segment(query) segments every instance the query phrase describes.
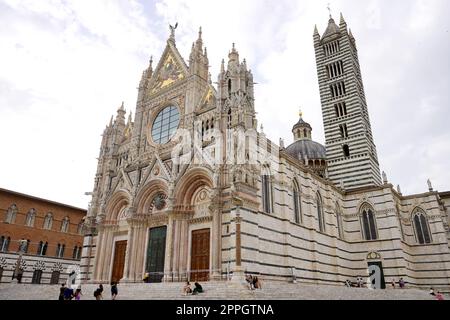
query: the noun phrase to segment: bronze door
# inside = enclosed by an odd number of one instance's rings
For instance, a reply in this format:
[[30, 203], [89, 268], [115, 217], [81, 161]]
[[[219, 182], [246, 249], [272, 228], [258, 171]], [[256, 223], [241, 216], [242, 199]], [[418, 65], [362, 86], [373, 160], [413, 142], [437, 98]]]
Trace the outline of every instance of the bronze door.
[[118, 241], [115, 243], [115, 247], [113, 265], [111, 280], [111, 282], [114, 282], [118, 283], [123, 277], [124, 266], [125, 262], [125, 258], [127, 242], [126, 240], [122, 241]]
[[191, 263], [191, 274], [190, 281], [205, 281], [209, 280], [210, 241], [210, 229], [204, 229], [200, 230], [192, 231]]
[[166, 244], [166, 236], [167, 228], [168, 227], [164, 226], [150, 229], [149, 240], [148, 244], [147, 257], [146, 270], [149, 274], [148, 282], [162, 282], [164, 275], [165, 250]]

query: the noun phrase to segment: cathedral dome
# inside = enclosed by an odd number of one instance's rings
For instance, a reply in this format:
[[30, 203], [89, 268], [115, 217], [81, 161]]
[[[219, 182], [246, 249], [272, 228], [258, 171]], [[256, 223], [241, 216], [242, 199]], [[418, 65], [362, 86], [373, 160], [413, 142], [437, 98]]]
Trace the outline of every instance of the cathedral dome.
[[298, 140], [286, 148], [286, 152], [300, 160], [304, 160], [305, 158], [313, 160], [326, 159], [326, 148], [321, 144], [311, 140]]

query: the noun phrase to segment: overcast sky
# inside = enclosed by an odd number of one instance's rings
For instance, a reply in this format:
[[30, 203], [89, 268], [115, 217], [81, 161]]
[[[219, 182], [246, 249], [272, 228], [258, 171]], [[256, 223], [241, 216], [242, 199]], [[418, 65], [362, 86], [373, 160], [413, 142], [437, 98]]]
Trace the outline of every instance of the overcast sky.
[[400, 184], [403, 194], [426, 192], [428, 177], [439, 191], [450, 190], [450, 169], [449, 24], [450, 0], [376, 0], [270, 1], [258, 0], [214, 1], [176, 0], [146, 1], [122, 0], [68, 1], [0, 0], [0, 187], [86, 208], [90, 198], [83, 193], [92, 190], [103, 129], [124, 100], [127, 111], [135, 109], [138, 83], [151, 55], [158, 62], [169, 34], [168, 23], [180, 23], [176, 32], [177, 47], [187, 61], [191, 45], [197, 37], [198, 26], [202, 26], [204, 43], [207, 47], [213, 81], [217, 79], [221, 59], [226, 58], [232, 42], [254, 73], [257, 117], [269, 138], [276, 142], [283, 136], [286, 146], [293, 141], [291, 129], [298, 117], [298, 108], [303, 107], [304, 119], [313, 125], [313, 139], [324, 144], [323, 127], [312, 37], [315, 23], [322, 35], [328, 22], [327, 2], [337, 22], [341, 11], [356, 39], [370, 116], [381, 168], [394, 185]]

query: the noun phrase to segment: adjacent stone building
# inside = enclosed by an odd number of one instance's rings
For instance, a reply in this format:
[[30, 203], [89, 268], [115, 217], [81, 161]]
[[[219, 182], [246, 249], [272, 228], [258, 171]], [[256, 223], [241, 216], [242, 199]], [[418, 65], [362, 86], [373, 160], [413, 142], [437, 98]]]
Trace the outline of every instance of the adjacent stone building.
[[231, 275], [233, 279], [241, 279], [245, 272], [258, 274], [266, 279], [291, 280], [294, 276], [302, 282], [342, 285], [345, 280], [368, 275], [368, 268], [376, 270], [381, 276], [381, 285], [401, 277], [412, 287], [450, 289], [449, 194], [434, 191], [430, 182], [422, 194], [403, 195], [388, 182], [386, 174], [380, 174], [377, 154], [373, 139], [354, 37], [342, 17], [338, 27], [331, 17], [325, 33], [321, 36], [316, 27], [313, 38], [316, 57], [326, 141], [324, 146], [312, 140], [312, 126], [301, 118], [293, 127], [294, 143], [286, 148], [267, 139], [262, 129], [257, 131], [253, 75], [233, 44], [227, 62], [222, 61], [217, 86], [213, 86], [208, 70], [208, 58], [201, 31], [192, 46], [188, 62], [183, 59], [176, 46], [174, 27], [155, 70], [152, 59], [140, 82], [134, 120], [129, 116], [127, 121], [123, 104], [104, 131], [92, 199], [86, 221], [88, 232], [85, 237], [82, 264], [83, 280], [91, 282], [140, 282], [147, 272], [150, 281], [167, 281], [223, 279]]
[[[76, 273], [79, 268], [81, 258], [83, 238], [82, 231], [84, 218], [86, 214], [86, 210], [5, 189], [0, 189], [0, 283], [10, 282], [15, 278], [23, 283], [51, 283], [56, 284], [64, 282], [72, 271]], [[18, 271], [17, 276], [14, 271]]]

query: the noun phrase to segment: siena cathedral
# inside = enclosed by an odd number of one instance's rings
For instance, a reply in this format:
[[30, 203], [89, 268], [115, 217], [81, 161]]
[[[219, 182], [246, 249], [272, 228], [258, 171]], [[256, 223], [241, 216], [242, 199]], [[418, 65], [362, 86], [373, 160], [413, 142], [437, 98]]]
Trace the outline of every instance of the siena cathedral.
[[257, 125], [253, 75], [233, 44], [227, 61], [223, 60], [215, 86], [211, 80], [207, 52], [203, 45], [201, 28], [186, 62], [176, 47], [175, 27], [171, 26], [167, 44], [157, 65], [151, 60], [140, 81], [134, 119], [121, 105], [103, 132], [92, 198], [87, 215], [81, 273], [84, 283], [119, 283], [150, 282], [240, 279], [248, 273], [267, 279], [341, 285], [347, 280], [368, 275], [371, 266], [376, 266], [381, 276], [381, 285], [402, 278], [411, 287], [450, 289], [450, 263], [449, 234], [450, 192], [436, 192], [429, 181], [424, 181], [424, 193], [405, 196], [389, 182], [385, 173], [380, 173], [379, 162], [371, 128], [355, 39], [341, 14], [338, 25], [331, 16], [323, 34], [315, 28], [313, 36], [325, 136], [325, 146], [312, 140], [312, 127], [300, 116], [292, 128], [293, 143], [286, 147], [282, 139], [275, 145]]

